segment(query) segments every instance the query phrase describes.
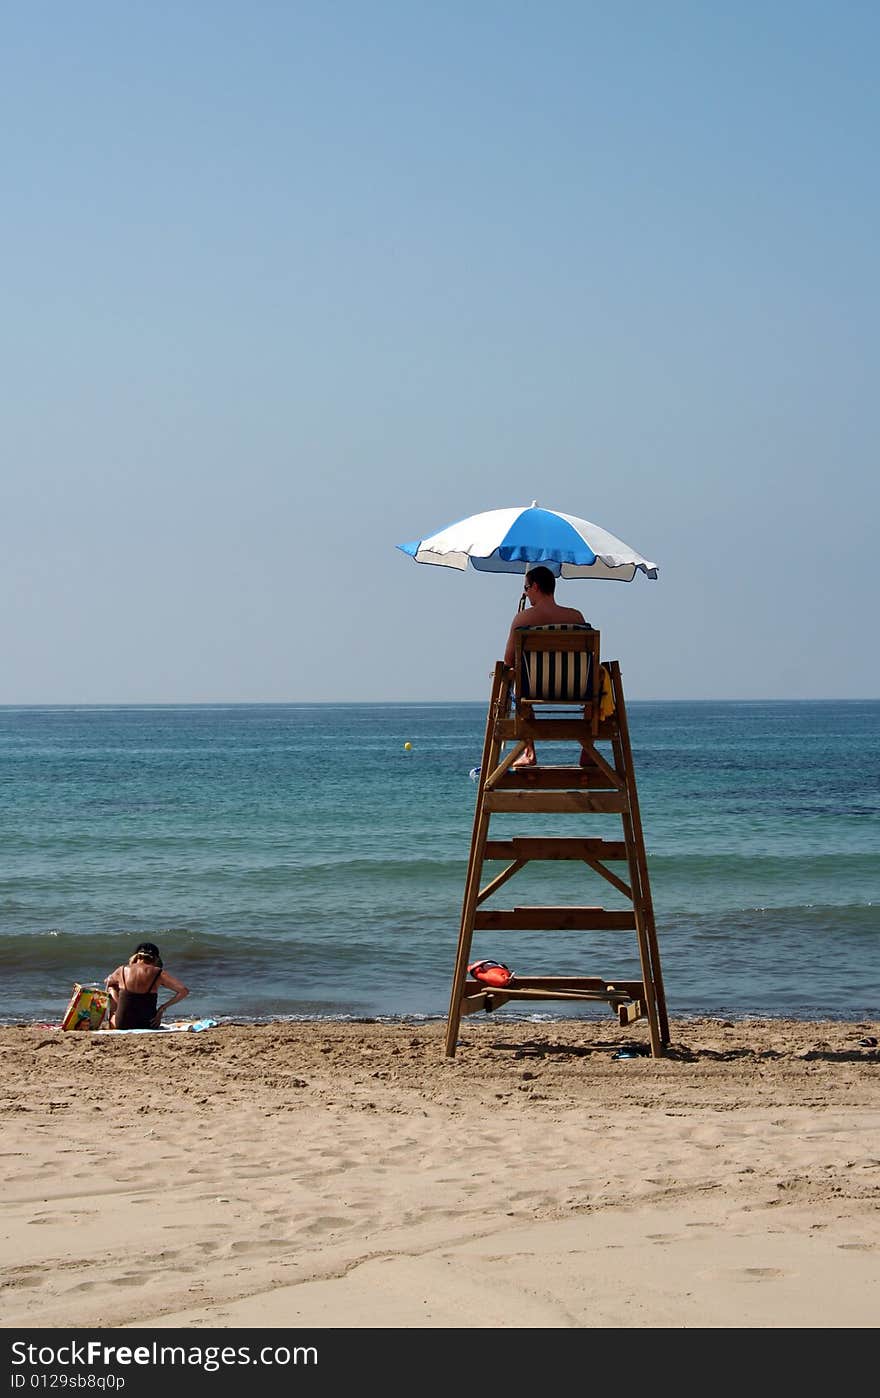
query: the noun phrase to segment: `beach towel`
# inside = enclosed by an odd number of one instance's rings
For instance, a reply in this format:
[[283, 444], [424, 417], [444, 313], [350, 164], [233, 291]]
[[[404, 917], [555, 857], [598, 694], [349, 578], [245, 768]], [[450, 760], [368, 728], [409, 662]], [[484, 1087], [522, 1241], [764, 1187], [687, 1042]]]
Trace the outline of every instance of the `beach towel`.
[[146, 1034], [153, 1035], [171, 1032], [199, 1032], [217, 1026], [218, 1021], [210, 1017], [194, 1020], [174, 1021], [168, 1024], [163, 1024], [157, 1029], [107, 1029], [102, 1031], [103, 1034], [113, 1035], [134, 1034]]
[[600, 720], [605, 721], [615, 713], [615, 704], [611, 684], [611, 677], [607, 668], [603, 663], [600, 667], [600, 703], [599, 714]]

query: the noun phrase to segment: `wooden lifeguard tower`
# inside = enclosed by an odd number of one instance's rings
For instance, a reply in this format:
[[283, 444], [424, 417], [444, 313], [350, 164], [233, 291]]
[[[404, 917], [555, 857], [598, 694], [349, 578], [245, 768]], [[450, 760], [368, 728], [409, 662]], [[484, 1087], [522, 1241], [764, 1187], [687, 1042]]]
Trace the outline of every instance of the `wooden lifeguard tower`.
[[[652, 1057], [662, 1056], [669, 1041], [668, 1020], [619, 662], [599, 663], [599, 632], [587, 627], [547, 626], [518, 629], [514, 667], [496, 663], [491, 689], [446, 1034], [446, 1055], [455, 1056], [462, 1016], [481, 1010], [491, 1011], [510, 1001], [570, 1001], [607, 1003], [623, 1026], [647, 1019]], [[605, 930], [636, 934], [641, 979], [595, 976], [516, 975], [500, 989], [468, 976], [474, 932], [552, 931], [559, 929], [586, 933]], [[577, 861], [621, 893], [629, 906], [615, 910], [592, 905], [486, 907], [487, 901], [531, 861]], [[546, 744], [581, 743], [580, 765], [546, 765], [540, 758]], [[619, 815], [623, 839], [609, 839], [586, 832], [584, 822], [597, 815]], [[540, 834], [538, 816], [559, 813], [578, 819], [570, 835]], [[489, 838], [493, 815], [522, 815], [527, 833]], [[540, 744], [535, 766], [513, 766], [528, 744]], [[483, 884], [484, 861], [505, 861], [503, 870]], [[625, 862], [626, 879], [607, 867]], [[597, 744], [611, 745], [605, 756]]]

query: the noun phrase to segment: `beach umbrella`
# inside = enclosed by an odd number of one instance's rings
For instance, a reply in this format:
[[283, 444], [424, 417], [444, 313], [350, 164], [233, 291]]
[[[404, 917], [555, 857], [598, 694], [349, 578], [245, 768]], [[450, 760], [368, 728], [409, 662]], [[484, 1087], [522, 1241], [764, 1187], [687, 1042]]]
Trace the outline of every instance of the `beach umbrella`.
[[639, 570], [652, 580], [658, 577], [658, 567], [598, 525], [557, 510], [542, 508], [534, 500], [530, 506], [503, 508], [475, 514], [419, 540], [396, 546], [419, 562], [464, 569], [469, 565], [480, 571], [522, 573], [540, 564], [563, 578], [599, 578], [630, 582]]

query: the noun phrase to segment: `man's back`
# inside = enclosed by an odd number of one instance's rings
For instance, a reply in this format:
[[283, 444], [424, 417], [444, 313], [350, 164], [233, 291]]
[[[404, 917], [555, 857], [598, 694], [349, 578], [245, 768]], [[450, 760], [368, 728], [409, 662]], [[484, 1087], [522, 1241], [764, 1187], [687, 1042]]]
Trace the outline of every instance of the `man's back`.
[[586, 625], [585, 618], [579, 610], [568, 607], [563, 607], [556, 603], [555, 598], [541, 594], [538, 601], [526, 610], [518, 614], [514, 621], [513, 626], [536, 626], [554, 624], [569, 624]]
[[545, 625], [588, 625], [583, 615], [579, 610], [557, 604], [552, 594], [541, 593], [537, 589], [533, 589], [529, 598], [530, 605], [524, 610], [517, 613], [512, 622], [504, 658], [507, 665], [512, 665], [514, 660], [515, 646], [514, 634], [517, 629]]

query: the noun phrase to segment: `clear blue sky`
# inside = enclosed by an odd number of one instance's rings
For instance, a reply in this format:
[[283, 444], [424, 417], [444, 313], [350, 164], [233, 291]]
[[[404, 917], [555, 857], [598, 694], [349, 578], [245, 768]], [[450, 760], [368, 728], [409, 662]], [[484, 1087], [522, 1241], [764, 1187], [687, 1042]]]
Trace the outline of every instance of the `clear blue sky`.
[[660, 565], [659, 582], [560, 584], [559, 596], [603, 628], [605, 655], [620, 658], [629, 698], [880, 696], [874, 561], [878, 513], [878, 7], [874, 3], [443, 0], [432, 3], [188, 0], [13, 0], [4, 10], [0, 104], [3, 154], [0, 703], [481, 699], [519, 596], [519, 580], [416, 565], [393, 547], [478, 510], [538, 501], [600, 523]]

